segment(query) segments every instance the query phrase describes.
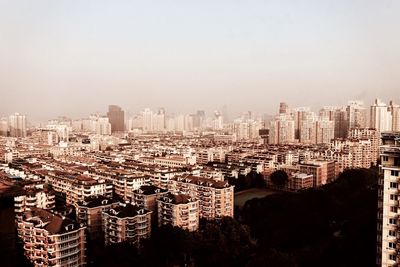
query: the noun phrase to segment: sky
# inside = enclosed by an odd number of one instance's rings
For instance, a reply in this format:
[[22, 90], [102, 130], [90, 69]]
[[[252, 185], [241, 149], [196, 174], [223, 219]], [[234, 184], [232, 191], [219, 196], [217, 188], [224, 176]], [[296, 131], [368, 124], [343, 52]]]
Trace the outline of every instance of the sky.
[[74, 118], [85, 117], [94, 112], [105, 114], [108, 104], [117, 104], [132, 114], [148, 107], [155, 109], [162, 106], [170, 113], [192, 113], [199, 109], [208, 111], [219, 110], [226, 105], [230, 115], [249, 110], [259, 113], [276, 114], [281, 100], [292, 106], [309, 106], [316, 108], [326, 105], [345, 105], [349, 99], [363, 100], [369, 106], [377, 96], [386, 101], [392, 99], [400, 103], [400, 30], [400, 1], [392, 0], [305, 0], [263, 0], [203, 0], [89, 1], [57, 0], [39, 1], [0, 0], [0, 117], [18, 111], [33, 119], [42, 120], [64, 115]]

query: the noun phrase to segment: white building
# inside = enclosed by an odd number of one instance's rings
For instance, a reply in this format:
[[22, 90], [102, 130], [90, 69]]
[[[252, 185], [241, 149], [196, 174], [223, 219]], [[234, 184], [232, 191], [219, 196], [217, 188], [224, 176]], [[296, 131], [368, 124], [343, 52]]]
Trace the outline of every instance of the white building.
[[377, 266], [389, 267], [390, 266], [397, 266], [400, 264], [399, 243], [400, 240], [398, 232], [400, 223], [399, 187], [400, 179], [400, 132], [393, 132], [391, 133], [382, 133], [381, 162], [380, 170], [381, 174], [379, 182], [378, 201], [378, 223], [377, 228], [378, 232], [377, 241]]
[[14, 114], [9, 116], [9, 124], [10, 136], [15, 137], [26, 137], [26, 116], [18, 113], [16, 113]]
[[376, 99], [374, 105], [371, 106], [371, 128], [375, 128], [378, 132], [391, 131], [392, 129], [392, 115], [389, 109], [380, 99]]

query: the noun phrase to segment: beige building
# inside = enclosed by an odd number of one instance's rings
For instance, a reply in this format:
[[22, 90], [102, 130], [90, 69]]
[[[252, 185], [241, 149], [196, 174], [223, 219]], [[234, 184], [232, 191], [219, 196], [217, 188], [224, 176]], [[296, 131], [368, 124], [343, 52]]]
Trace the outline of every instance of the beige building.
[[116, 200], [99, 195], [86, 198], [82, 201], [78, 201], [75, 206], [76, 217], [79, 223], [83, 223], [87, 227], [87, 231], [91, 240], [100, 240], [104, 238], [102, 223], [103, 223], [102, 212], [107, 211], [119, 205], [118, 201]]
[[199, 226], [199, 201], [194, 199], [189, 196], [181, 194], [175, 195], [171, 193], [167, 193], [158, 198], [157, 202], [158, 212], [158, 226], [169, 224], [176, 226], [189, 231], [197, 231]]
[[315, 160], [308, 160], [303, 163], [299, 164], [299, 172], [313, 175], [313, 187], [317, 187], [326, 184], [335, 180], [338, 174], [338, 166], [336, 162], [335, 161]]
[[166, 194], [168, 190], [161, 188], [157, 187], [153, 185], [145, 185], [143, 186], [142, 186], [138, 189], [133, 191], [132, 203], [137, 206], [141, 208], [143, 208], [147, 210], [152, 211], [152, 221], [154, 225], [157, 221], [157, 199]]
[[400, 132], [394, 132], [392, 133], [382, 133], [382, 143], [380, 156], [381, 160], [380, 171], [381, 173], [379, 182], [378, 203], [377, 248], [377, 266], [391, 267], [400, 265], [399, 242], [399, 228], [400, 222], [399, 218], [400, 210], [399, 200], [400, 166]]
[[46, 182], [50, 184], [56, 192], [62, 193], [66, 196], [66, 200], [67, 204], [73, 204], [78, 201], [82, 201], [86, 198], [90, 196], [97, 195], [101, 195], [111, 197], [113, 188], [111, 184], [101, 181], [95, 179], [85, 175], [73, 175], [66, 173], [54, 171], [55, 172], [50, 172], [45, 176]]
[[17, 222], [18, 221], [22, 220], [23, 214], [28, 211], [34, 208], [49, 209], [53, 209], [55, 206], [55, 196], [53, 191], [47, 187], [41, 188], [35, 186], [35, 187], [25, 189], [25, 194], [15, 197], [14, 198], [15, 214]]
[[105, 236], [105, 244], [108, 245], [115, 243], [126, 242], [139, 245], [140, 240], [150, 237], [151, 233], [151, 214], [152, 212], [131, 204], [121, 204], [117, 207], [112, 208], [107, 211], [102, 211], [103, 223], [103, 229]]
[[182, 175], [184, 176], [175, 177], [171, 179], [168, 190], [174, 194], [183, 194], [199, 200], [199, 209], [200, 217], [208, 219], [214, 219], [226, 216], [233, 217], [234, 207], [234, 187], [227, 182], [223, 181], [215, 181], [211, 179], [189, 175]]
[[30, 211], [25, 212], [22, 219], [18, 224], [18, 234], [22, 241], [25, 254], [27, 258], [31, 261], [34, 266], [85, 266], [85, 227], [71, 220], [62, 217], [46, 210], [34, 208]]

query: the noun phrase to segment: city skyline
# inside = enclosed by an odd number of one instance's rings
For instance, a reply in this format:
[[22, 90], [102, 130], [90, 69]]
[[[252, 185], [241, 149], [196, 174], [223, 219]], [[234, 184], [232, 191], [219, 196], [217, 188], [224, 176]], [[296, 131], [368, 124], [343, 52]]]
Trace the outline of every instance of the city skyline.
[[2, 40], [0, 47], [0, 73], [2, 77], [0, 87], [4, 97], [0, 101], [2, 115], [17, 111], [41, 120], [68, 114], [76, 118], [97, 111], [102, 112], [108, 104], [114, 103], [129, 111], [139, 111], [149, 106], [154, 109], [161, 106], [173, 112], [192, 112], [193, 103], [209, 112], [227, 105], [233, 115], [245, 110], [271, 114], [280, 100], [295, 106], [303, 104], [313, 107], [319, 106], [323, 94], [326, 105], [340, 105], [343, 99], [358, 99], [368, 103], [373, 101], [378, 95], [386, 101], [397, 92], [400, 84], [397, 61], [400, 38], [395, 34], [399, 20], [397, 13], [400, 3], [393, 1], [337, 1], [333, 2], [319, 1], [304, 5], [294, 1], [286, 1], [278, 3], [256, 1], [252, 3], [237, 2], [167, 3], [157, 1], [150, 3], [127, 2], [109, 3], [102, 1], [73, 3], [66, 1], [35, 3], [25, 2], [21, 5], [8, 1], [0, 3], [0, 33]]

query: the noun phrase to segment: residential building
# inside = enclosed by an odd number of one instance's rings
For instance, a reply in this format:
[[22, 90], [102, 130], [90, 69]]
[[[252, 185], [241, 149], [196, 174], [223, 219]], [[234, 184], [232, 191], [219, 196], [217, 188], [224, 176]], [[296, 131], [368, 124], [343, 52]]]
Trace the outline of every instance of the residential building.
[[179, 194], [166, 193], [159, 197], [157, 201], [158, 213], [158, 226], [169, 224], [179, 227], [185, 230], [192, 231], [197, 231], [199, 226], [199, 201], [187, 195]]
[[34, 208], [29, 211], [25, 212], [17, 227], [18, 234], [23, 243], [25, 256], [31, 261], [34, 266], [85, 266], [85, 245], [86, 241], [85, 236], [85, 227], [69, 219], [43, 209]]
[[184, 175], [182, 176], [172, 178], [168, 187], [169, 191], [174, 194], [183, 194], [199, 200], [199, 209], [200, 217], [208, 219], [214, 219], [226, 216], [233, 217], [234, 207], [233, 203], [234, 197], [234, 187], [225, 181], [215, 181], [211, 179], [190, 175]]
[[41, 188], [38, 186], [34, 186], [29, 188], [29, 187], [24, 190], [24, 194], [14, 197], [15, 215], [17, 221], [21, 220], [23, 215], [27, 211], [34, 209], [32, 208], [50, 209], [48, 210], [55, 208], [55, 198], [54, 191], [47, 187]]
[[399, 199], [400, 179], [400, 132], [386, 132], [381, 134], [382, 142], [380, 157], [381, 158], [380, 173], [378, 195], [378, 200], [377, 251], [377, 266], [390, 267], [400, 265], [399, 240], [400, 242], [399, 231], [400, 221], [399, 217], [400, 211]]
[[105, 235], [105, 244], [109, 245], [114, 243], [127, 242], [138, 245], [141, 239], [149, 238], [151, 234], [151, 214], [152, 212], [136, 206], [131, 204], [122, 204], [122, 202], [119, 206], [112, 208], [107, 211], [102, 211], [103, 221], [103, 228]]
[[87, 231], [89, 235], [90, 240], [99, 240], [103, 241], [104, 236], [103, 229], [103, 222], [102, 213], [118, 206], [119, 204], [117, 200], [100, 195], [86, 197], [84, 200], [80, 200], [75, 203], [75, 207], [76, 217], [78, 222], [83, 224], [87, 227]]
[[124, 111], [118, 106], [114, 105], [110, 105], [109, 108], [109, 112], [108, 110], [107, 116], [111, 125], [111, 131], [112, 133], [117, 132], [122, 132], [125, 130], [124, 117]]

